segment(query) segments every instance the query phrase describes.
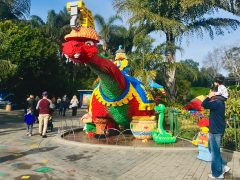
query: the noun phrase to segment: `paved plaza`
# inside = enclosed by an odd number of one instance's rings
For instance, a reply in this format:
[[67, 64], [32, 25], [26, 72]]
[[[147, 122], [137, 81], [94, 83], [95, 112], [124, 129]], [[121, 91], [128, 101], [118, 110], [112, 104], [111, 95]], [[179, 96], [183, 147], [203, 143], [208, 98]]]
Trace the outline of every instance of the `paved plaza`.
[[[93, 179], [149, 179], [167, 180], [174, 179], [179, 180], [184, 179], [195, 180], [207, 180], [210, 172], [210, 164], [197, 159], [197, 148], [193, 147], [184, 147], [180, 148], [174, 147], [162, 148], [141, 148], [125, 147], [102, 145], [91, 145], [74, 142], [61, 139], [58, 134], [61, 121], [63, 118], [77, 126], [79, 125], [79, 116], [72, 118], [69, 112], [66, 117], [60, 117], [55, 114], [54, 121], [55, 131], [48, 134], [48, 138], [43, 139], [38, 134], [37, 128], [38, 124], [34, 124], [34, 134], [31, 138], [25, 135], [25, 127], [23, 121], [23, 111], [18, 111], [8, 112], [0, 111], [0, 179], [9, 180], [27, 179], [36, 180], [79, 180], [84, 179], [88, 180]], [[227, 161], [231, 169], [230, 173], [226, 174], [225, 179], [229, 179], [240, 180], [240, 153], [223, 152], [224, 157]]]

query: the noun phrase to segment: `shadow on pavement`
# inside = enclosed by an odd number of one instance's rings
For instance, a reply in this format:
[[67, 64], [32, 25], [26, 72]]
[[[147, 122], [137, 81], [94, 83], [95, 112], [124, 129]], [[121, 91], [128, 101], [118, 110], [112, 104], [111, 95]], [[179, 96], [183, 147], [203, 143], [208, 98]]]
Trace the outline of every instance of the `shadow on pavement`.
[[13, 160], [23, 157], [27, 155], [34, 154], [41, 152], [45, 152], [54, 150], [55, 149], [59, 147], [57, 146], [55, 147], [49, 147], [37, 148], [33, 149], [23, 152], [14, 153], [10, 155], [6, 156], [0, 157], [0, 163], [4, 163], [4, 162]]
[[0, 135], [4, 135], [12, 133], [23, 130], [27, 129], [25, 128], [19, 128], [15, 129], [9, 129], [11, 130], [0, 131]]
[[20, 111], [16, 112], [0, 112], [0, 130], [2, 129], [11, 128], [15, 128], [20, 126], [18, 125], [22, 124], [24, 127], [24, 116], [23, 111]]
[[222, 157], [227, 163], [232, 161], [233, 159], [233, 152], [228, 150], [222, 149]]

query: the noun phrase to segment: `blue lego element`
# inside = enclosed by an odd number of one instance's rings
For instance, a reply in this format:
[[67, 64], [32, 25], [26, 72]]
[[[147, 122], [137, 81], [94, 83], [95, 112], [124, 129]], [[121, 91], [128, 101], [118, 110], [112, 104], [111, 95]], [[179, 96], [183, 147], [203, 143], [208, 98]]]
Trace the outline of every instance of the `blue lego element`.
[[198, 159], [209, 162], [212, 160], [211, 153], [209, 151], [208, 147], [206, 147], [202, 145], [198, 145], [198, 149], [199, 153], [197, 157]]
[[135, 78], [134, 77], [123, 74], [127, 81], [129, 81], [133, 86], [139, 95], [143, 103], [154, 103], [154, 99], [148, 99], [147, 96], [146, 89], [145, 91], [143, 83], [138, 80]]
[[148, 85], [150, 87], [157, 89], [163, 89], [165, 88], [161, 85], [153, 81], [150, 81]]

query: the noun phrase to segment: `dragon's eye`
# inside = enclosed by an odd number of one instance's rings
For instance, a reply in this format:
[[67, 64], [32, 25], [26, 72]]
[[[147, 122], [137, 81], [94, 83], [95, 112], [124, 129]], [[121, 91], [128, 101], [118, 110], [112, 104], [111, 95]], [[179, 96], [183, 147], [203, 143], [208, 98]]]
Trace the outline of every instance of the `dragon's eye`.
[[89, 46], [93, 46], [94, 44], [94, 42], [92, 41], [86, 41], [85, 44]]

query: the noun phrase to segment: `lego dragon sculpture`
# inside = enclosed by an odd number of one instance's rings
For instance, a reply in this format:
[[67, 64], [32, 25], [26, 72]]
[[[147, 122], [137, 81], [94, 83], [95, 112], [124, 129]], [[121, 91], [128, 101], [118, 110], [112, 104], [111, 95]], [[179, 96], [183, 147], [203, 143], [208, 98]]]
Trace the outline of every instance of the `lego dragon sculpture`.
[[129, 124], [135, 115], [141, 118], [153, 116], [155, 112], [154, 109], [155, 104], [152, 95], [148, 93], [141, 82], [125, 73], [122, 72], [112, 61], [99, 56], [98, 53], [97, 44], [99, 41], [99, 37], [94, 28], [93, 19], [90, 11], [86, 9], [82, 1], [78, 1], [74, 6], [68, 5], [68, 9], [70, 10], [77, 6], [81, 13], [81, 20], [82, 22], [80, 26], [73, 26], [72, 32], [64, 37], [66, 41], [63, 45], [63, 53], [67, 58], [75, 63], [85, 63], [93, 72], [97, 74], [100, 79], [98, 86], [94, 90], [90, 101], [89, 110], [94, 124], [97, 118], [105, 118], [116, 125], [120, 125], [124, 127], [129, 127]]

